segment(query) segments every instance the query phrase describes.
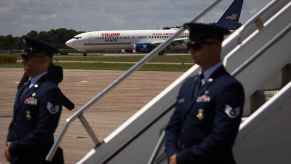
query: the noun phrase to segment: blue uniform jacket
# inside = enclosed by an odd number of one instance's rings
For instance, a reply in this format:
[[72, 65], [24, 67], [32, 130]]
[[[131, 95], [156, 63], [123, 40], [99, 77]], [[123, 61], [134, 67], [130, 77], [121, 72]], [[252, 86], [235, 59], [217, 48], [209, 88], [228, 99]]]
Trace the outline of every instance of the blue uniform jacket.
[[10, 125], [8, 134], [7, 138], [7, 142], [11, 142], [12, 163], [22, 163], [26, 160], [21, 161], [21, 159], [33, 160], [38, 161], [43, 161], [45, 156], [48, 152], [54, 141], [54, 133], [57, 127], [59, 120], [62, 108], [64, 97], [60, 90], [56, 81], [51, 79], [50, 74], [48, 73], [39, 79], [36, 84], [29, 88], [27, 83], [19, 87], [16, 96], [15, 100], [13, 117]]
[[232, 152], [232, 148], [237, 135], [243, 111], [244, 99], [244, 91], [242, 85], [234, 78], [226, 72], [223, 66], [220, 66], [211, 76], [205, 84], [199, 87], [200, 79], [198, 75], [188, 78], [182, 85], [178, 96], [176, 108], [166, 128], [165, 149], [166, 154], [170, 157], [172, 154], [177, 154], [177, 164], [209, 164], [213, 163], [222, 164], [234, 164], [235, 162]]

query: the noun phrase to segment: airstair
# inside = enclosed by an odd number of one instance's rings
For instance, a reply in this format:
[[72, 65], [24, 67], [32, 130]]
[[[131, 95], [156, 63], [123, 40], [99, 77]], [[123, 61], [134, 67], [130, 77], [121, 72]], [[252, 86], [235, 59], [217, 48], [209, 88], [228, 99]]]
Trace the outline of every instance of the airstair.
[[[224, 65], [231, 74], [241, 81], [245, 89], [247, 99], [244, 111], [245, 118], [241, 125], [239, 135], [235, 147], [235, 155], [239, 164], [251, 163], [261, 163], [270, 164], [275, 162], [286, 163], [291, 163], [289, 147], [291, 147], [291, 124], [287, 122], [291, 115], [290, 105], [291, 93], [291, 84], [286, 81], [282, 82], [283, 76], [287, 74], [281, 71], [291, 62], [291, 48], [290, 44], [291, 38], [291, 4], [290, 0], [272, 0], [262, 9], [242, 26], [228, 37], [224, 42], [222, 56]], [[187, 77], [197, 74], [200, 68], [196, 65], [191, 68], [120, 126], [104, 139], [99, 141], [83, 114], [87, 108], [103, 97], [107, 93], [144, 64], [169, 45], [172, 40], [185, 30], [182, 28], [171, 38], [159, 46], [117, 79], [66, 120], [66, 123], [47, 157], [48, 160], [52, 159], [56, 149], [70, 125], [74, 120], [79, 119], [94, 143], [93, 148], [77, 163], [100, 164], [118, 164], [122, 163], [133, 164], [166, 164], [166, 157], [163, 151], [164, 129], [175, 107], [177, 94], [182, 83]], [[253, 101], [256, 97], [258, 91], [273, 90], [280, 90], [268, 100], [265, 100], [255, 106]], [[197, 21], [206, 13], [213, 9], [222, 0], [217, 0], [192, 20]]]

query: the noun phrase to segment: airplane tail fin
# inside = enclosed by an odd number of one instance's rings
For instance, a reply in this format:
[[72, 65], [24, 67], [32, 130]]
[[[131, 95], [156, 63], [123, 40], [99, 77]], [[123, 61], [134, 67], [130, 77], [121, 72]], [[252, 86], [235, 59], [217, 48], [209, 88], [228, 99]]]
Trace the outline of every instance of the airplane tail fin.
[[243, 4], [243, 0], [234, 0], [233, 2], [227, 10], [219, 20], [216, 24], [218, 24], [220, 26], [224, 27], [229, 30], [235, 30], [241, 26], [241, 23], [239, 21], [242, 9]]

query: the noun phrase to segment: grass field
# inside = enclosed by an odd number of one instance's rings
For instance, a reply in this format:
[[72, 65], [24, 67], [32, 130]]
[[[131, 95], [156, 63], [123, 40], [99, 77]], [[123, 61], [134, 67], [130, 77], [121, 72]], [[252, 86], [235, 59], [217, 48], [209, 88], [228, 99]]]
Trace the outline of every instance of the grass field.
[[[101, 61], [120, 62], [135, 62], [139, 60], [143, 57], [145, 57], [141, 55], [137, 56], [96, 56], [97, 55], [83, 56], [70, 55], [66, 56], [56, 56], [56, 60], [65, 60], [84, 61]], [[159, 56], [157, 56], [150, 61], [151, 62], [159, 62], [164, 63], [162, 62], [169, 63], [188, 63], [192, 61], [190, 55], [185, 55], [181, 54], [182, 55]]]
[[[85, 56], [79, 55], [67, 55], [65, 56], [55, 56], [55, 63], [62, 66], [66, 69], [76, 69], [99, 70], [126, 70], [132, 66], [136, 62], [140, 60], [144, 55], [126, 56], [114, 56], [92, 55]], [[157, 56], [139, 70], [146, 71], [163, 71], [180, 72], [184, 72], [192, 66], [191, 61], [191, 55], [186, 55], [180, 54], [182, 55]], [[0, 64], [0, 67], [5, 68], [18, 68], [23, 66], [19, 62], [14, 64]]]
[[[132, 66], [134, 64], [120, 63], [94, 63], [74, 62], [72, 63], [68, 62], [64, 63], [57, 63], [57, 65], [60, 65], [64, 67], [62, 68], [69, 69], [78, 69], [97, 70], [126, 70]], [[160, 71], [179, 72], [183, 72], [190, 68], [192, 66], [188, 64], [182, 65], [183, 64], [178, 65], [168, 64], [146, 64], [139, 70], [144, 71]], [[21, 68], [22, 66], [23, 65], [19, 63], [17, 64], [0, 64], [0, 68]]]

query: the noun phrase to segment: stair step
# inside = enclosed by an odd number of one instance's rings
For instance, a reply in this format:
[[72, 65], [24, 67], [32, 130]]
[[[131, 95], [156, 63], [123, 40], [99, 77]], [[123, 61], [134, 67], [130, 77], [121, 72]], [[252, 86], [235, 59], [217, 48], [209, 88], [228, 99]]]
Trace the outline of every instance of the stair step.
[[279, 92], [279, 90], [267, 90], [269, 91], [264, 91], [264, 93], [266, 101], [270, 100], [273, 96]]

